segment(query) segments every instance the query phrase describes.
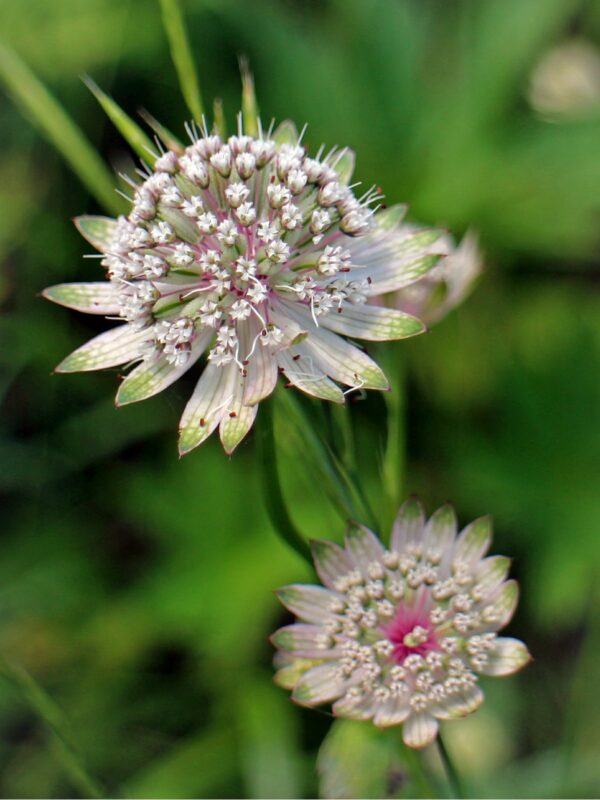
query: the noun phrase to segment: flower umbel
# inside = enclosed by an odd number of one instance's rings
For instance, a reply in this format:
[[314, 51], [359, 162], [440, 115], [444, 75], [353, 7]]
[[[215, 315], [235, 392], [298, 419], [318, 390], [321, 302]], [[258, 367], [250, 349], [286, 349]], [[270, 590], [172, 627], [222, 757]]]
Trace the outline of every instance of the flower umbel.
[[426, 522], [421, 504], [412, 498], [402, 506], [392, 531], [389, 549], [368, 529], [354, 526], [347, 535], [344, 549], [330, 542], [314, 542], [314, 563], [325, 587], [294, 585], [278, 590], [279, 599], [300, 621], [276, 631], [272, 639], [279, 652], [276, 658], [281, 668], [276, 677], [280, 685], [293, 690], [292, 698], [307, 707], [333, 701], [333, 714], [350, 719], [371, 719], [379, 727], [403, 724], [404, 743], [412, 747], [425, 747], [437, 737], [438, 721], [463, 717], [476, 710], [484, 699], [478, 684], [478, 675], [505, 676], [523, 667], [531, 659], [525, 645], [517, 640], [496, 635], [510, 620], [517, 605], [518, 587], [514, 580], [506, 580], [510, 560], [501, 556], [485, 557], [491, 541], [490, 518], [476, 519], [457, 536], [456, 516], [450, 505], [441, 508]]
[[84, 216], [77, 221], [81, 233], [102, 253], [107, 282], [50, 286], [44, 296], [62, 305], [124, 322], [80, 347], [57, 367], [60, 372], [93, 370], [140, 362], [121, 383], [117, 396], [118, 406], [148, 398], [172, 384], [206, 354], [208, 360], [180, 422], [180, 452], [184, 454], [205, 440], [218, 425], [224, 448], [230, 453], [252, 427], [258, 403], [272, 392], [281, 372], [292, 385], [316, 397], [342, 403], [348, 390], [361, 388], [388, 389], [387, 380], [375, 361], [343, 337], [371, 340], [402, 339], [424, 331], [423, 322], [406, 312], [367, 304], [367, 299], [411, 285], [433, 268], [444, 251], [432, 247], [441, 234], [437, 231], [412, 230], [396, 235], [404, 210], [400, 206], [377, 212], [381, 195], [373, 188], [357, 198], [349, 182], [355, 160], [352, 151], [343, 148], [309, 158], [292, 123], [283, 123], [274, 133], [270, 131], [253, 138], [242, 131], [225, 141], [205, 130], [200, 135], [190, 129], [192, 144], [184, 150], [162, 152], [133, 186], [132, 213], [117, 220]]

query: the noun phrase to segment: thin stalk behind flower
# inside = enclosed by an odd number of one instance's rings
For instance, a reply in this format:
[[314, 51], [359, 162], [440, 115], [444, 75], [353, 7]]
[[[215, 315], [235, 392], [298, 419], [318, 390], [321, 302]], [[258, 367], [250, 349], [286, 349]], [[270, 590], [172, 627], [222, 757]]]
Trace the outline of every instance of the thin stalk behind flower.
[[286, 418], [299, 434], [299, 440], [304, 447], [306, 468], [320, 477], [322, 486], [342, 520], [346, 522], [350, 519], [359, 519], [362, 515], [356, 502], [356, 493], [351, 481], [327, 441], [325, 436], [316, 419], [308, 411], [305, 404], [292, 394], [285, 392], [278, 395], [282, 406], [286, 411]]
[[272, 400], [265, 403], [259, 426], [259, 458], [261, 467], [265, 506], [274, 529], [284, 542], [303, 558], [312, 567], [313, 565], [309, 545], [300, 533], [290, 516], [285, 502], [279, 476], [274, 431]]
[[54, 701], [27, 671], [20, 666], [9, 662], [2, 658], [0, 662], [0, 672], [15, 688], [49, 730], [53, 738], [56, 754], [65, 772], [69, 777], [72, 783], [84, 797], [93, 798], [102, 798], [107, 796], [101, 785], [88, 771], [79, 752], [73, 742], [71, 735], [67, 732], [68, 724], [63, 713]]
[[195, 122], [200, 126], [203, 121], [203, 106], [198, 78], [181, 8], [178, 0], [160, 0], [164, 26], [169, 42], [172, 57], [177, 73], [183, 96]]
[[387, 413], [387, 434], [381, 469], [386, 502], [385, 515], [383, 522], [384, 529], [391, 525], [405, 489], [406, 447], [406, 366], [400, 353], [387, 350], [383, 355], [384, 359], [384, 368], [390, 382], [390, 391], [384, 394]]
[[463, 799], [467, 797], [462, 780], [459, 773], [449, 752], [446, 747], [442, 737], [441, 732], [439, 732], [437, 738], [437, 747], [452, 793], [453, 798]]

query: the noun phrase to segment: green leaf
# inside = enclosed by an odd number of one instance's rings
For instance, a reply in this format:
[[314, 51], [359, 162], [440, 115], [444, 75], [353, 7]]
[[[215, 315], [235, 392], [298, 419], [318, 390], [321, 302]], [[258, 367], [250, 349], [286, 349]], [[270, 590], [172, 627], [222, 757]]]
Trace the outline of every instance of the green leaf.
[[[373, 725], [358, 721], [351, 721], [338, 719], [333, 724], [324, 740], [318, 755], [317, 766], [320, 779], [320, 798], [380, 798], [397, 796], [397, 790], [406, 778], [406, 772], [398, 756], [400, 749], [399, 741], [385, 732], [377, 730]], [[407, 798], [418, 795], [406, 794]]]
[[113, 99], [102, 90], [98, 86], [88, 75], [83, 78], [86, 85], [94, 95], [109, 118], [130, 146], [142, 160], [154, 162], [156, 156], [156, 147], [150, 139], [132, 119], [117, 105]]
[[160, 0], [164, 26], [169, 42], [172, 57], [178, 76], [183, 96], [195, 122], [202, 125], [203, 107], [198, 79], [181, 9], [178, 0]]
[[100, 204], [112, 213], [118, 213], [123, 210], [123, 205], [115, 191], [115, 184], [110, 172], [83, 133], [57, 101], [13, 50], [6, 45], [0, 43], [0, 80], [14, 99], [24, 110], [34, 124], [53, 145]]

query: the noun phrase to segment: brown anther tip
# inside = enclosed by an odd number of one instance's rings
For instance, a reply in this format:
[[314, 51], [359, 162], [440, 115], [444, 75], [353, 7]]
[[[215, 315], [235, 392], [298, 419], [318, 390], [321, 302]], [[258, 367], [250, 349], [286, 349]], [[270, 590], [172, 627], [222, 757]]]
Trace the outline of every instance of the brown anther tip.
[[247, 366], [249, 364], [249, 360], [243, 360], [242, 363], [243, 366]]
[[282, 367], [278, 367], [278, 370], [279, 374], [284, 374], [284, 369]]
[[204, 427], [206, 425], [206, 421], [205, 418], [201, 418], [199, 421], [199, 425], [200, 427]]
[[228, 413], [230, 418], [235, 418], [237, 417], [237, 413], [235, 411], [232, 411]]
[[301, 357], [301, 355], [299, 354], [292, 356], [293, 361], [298, 361]]

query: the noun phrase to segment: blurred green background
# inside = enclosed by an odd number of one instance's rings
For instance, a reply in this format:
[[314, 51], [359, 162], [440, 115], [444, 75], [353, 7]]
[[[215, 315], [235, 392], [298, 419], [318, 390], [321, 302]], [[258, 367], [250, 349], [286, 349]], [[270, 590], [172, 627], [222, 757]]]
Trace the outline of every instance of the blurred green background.
[[[470, 299], [426, 336], [389, 346], [407, 363], [407, 490], [421, 495], [430, 510], [450, 498], [463, 524], [488, 511], [495, 517], [495, 551], [514, 556], [514, 573], [522, 585], [522, 603], [510, 631], [529, 643], [536, 661], [513, 679], [486, 682], [486, 705], [467, 721], [447, 725], [448, 744], [477, 797], [595, 797], [600, 789], [597, 663], [600, 652], [600, 495], [598, 488], [600, 445], [600, 3], [571, 0], [252, 0], [187, 0], [184, 7], [205, 98], [222, 97], [230, 121], [239, 107], [239, 54], [250, 57], [263, 117], [309, 122], [308, 145], [346, 143], [358, 151], [358, 178], [380, 184], [390, 202], [409, 201], [413, 220], [446, 226], [456, 235], [475, 227], [486, 255], [486, 271]], [[53, 365], [105, 324], [53, 306], [36, 296], [45, 286], [68, 280], [94, 280], [98, 267], [69, 220], [100, 209], [52, 148], [5, 95], [0, 95], [0, 491], [3, 513], [0, 534], [0, 650], [7, 660], [26, 669], [63, 709], [81, 757], [110, 793], [128, 797], [311, 797], [319, 791], [315, 757], [332, 720], [324, 713], [299, 710], [271, 682], [270, 632], [287, 620], [271, 589], [311, 577], [305, 565], [275, 537], [262, 507], [252, 434], [229, 460], [215, 438], [179, 462], [175, 426], [192, 384], [183, 382], [143, 405], [114, 410], [115, 373], [51, 376]], [[130, 169], [132, 156], [78, 76], [87, 72], [132, 115], [142, 106], [178, 134], [187, 118], [157, 6], [149, 0], [1, 0], [0, 34], [45, 82], [114, 169]], [[4, 797], [80, 797], [46, 728], [15, 684], [0, 678], [0, 794]], [[281, 424], [278, 430], [286, 487], [297, 523], [312, 537], [340, 537], [344, 524], [298, 459], [299, 438]], [[374, 395], [351, 406], [361, 438], [363, 472], [374, 504], [381, 495], [376, 466], [385, 435], [382, 398]], [[399, 796], [408, 791], [401, 763], [382, 791], [349, 770], [339, 796]]]

